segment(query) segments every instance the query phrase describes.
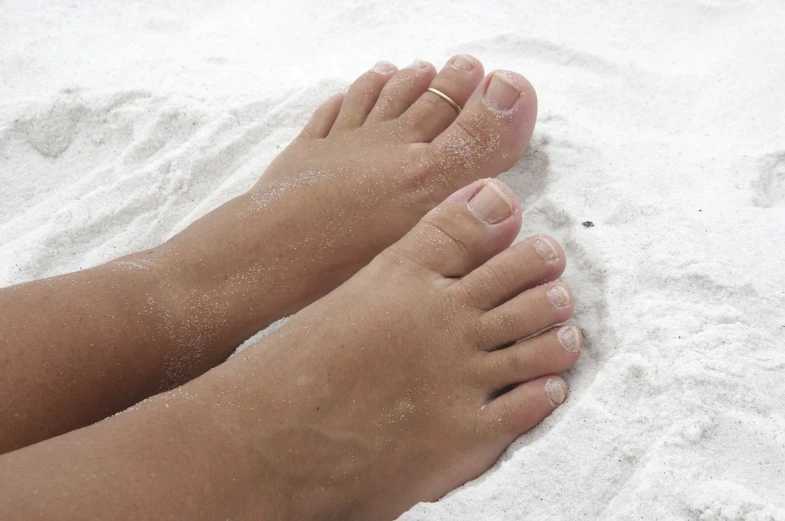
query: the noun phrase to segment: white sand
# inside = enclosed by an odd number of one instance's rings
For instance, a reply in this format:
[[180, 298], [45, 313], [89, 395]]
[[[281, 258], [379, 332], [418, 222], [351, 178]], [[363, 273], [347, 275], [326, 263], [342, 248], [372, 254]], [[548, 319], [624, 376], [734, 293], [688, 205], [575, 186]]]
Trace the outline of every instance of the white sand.
[[567, 374], [572, 396], [551, 418], [516, 442], [490, 472], [437, 503], [418, 505], [402, 519], [541, 520], [606, 519], [785, 520], [785, 107], [785, 3], [774, 0], [606, 1], [584, 2], [420, 2], [416, 1], [264, 2], [215, 7], [223, 2], [182, 2], [176, 8], [162, 9], [159, 2], [42, 2], [6, 0], [0, 4], [0, 242], [0, 283], [7, 284], [83, 268], [162, 241], [214, 206], [249, 187], [266, 164], [292, 138], [315, 105], [383, 57], [403, 66], [417, 56], [442, 64], [452, 53], [469, 52], [483, 60], [487, 69], [508, 68], [525, 73], [539, 92], [540, 113], [532, 148], [523, 162], [502, 178], [520, 194], [526, 209], [523, 236], [545, 231], [562, 240], [571, 259], [566, 276], [579, 302], [575, 319], [590, 340], [578, 366]]

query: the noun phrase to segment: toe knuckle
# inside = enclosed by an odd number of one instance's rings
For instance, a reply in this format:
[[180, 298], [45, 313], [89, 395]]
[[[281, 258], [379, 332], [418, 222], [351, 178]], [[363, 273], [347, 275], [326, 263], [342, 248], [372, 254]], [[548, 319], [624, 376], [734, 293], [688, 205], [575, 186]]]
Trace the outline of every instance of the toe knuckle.
[[[455, 182], [456, 174], [461, 175], [462, 164], [458, 153], [448, 147], [442, 146], [428, 155], [427, 159], [423, 164], [422, 170], [416, 180], [420, 183], [427, 185], [449, 186]], [[466, 165], [465, 169], [468, 170], [474, 165]]]
[[468, 256], [472, 255], [472, 249], [455, 229], [453, 221], [443, 212], [431, 212], [423, 220], [423, 224], [432, 231], [433, 234], [460, 250], [460, 254]]
[[488, 135], [476, 128], [469, 119], [460, 119], [455, 121], [456, 128], [458, 128], [464, 137], [466, 144], [481, 149], [488, 147]]
[[525, 374], [527, 370], [529, 365], [526, 359], [519, 352], [515, 352], [512, 356], [509, 357], [508, 364], [509, 368], [514, 375], [521, 375]]
[[[427, 95], [422, 95], [419, 101], [422, 105], [423, 112], [427, 113], [440, 112], [443, 108], [441, 104], [445, 104], [447, 103], [436, 95], [430, 92], [426, 92]], [[437, 89], [441, 91], [443, 89]], [[452, 107], [450, 107], [453, 111]]]
[[418, 256], [409, 248], [407, 248], [404, 242], [400, 241], [390, 246], [383, 254], [376, 257], [371, 264], [375, 263], [381, 266], [380, 272], [391, 271], [401, 265], [418, 264], [419, 262]]
[[488, 269], [484, 271], [484, 277], [483, 284], [493, 292], [503, 292], [517, 285], [517, 277], [516, 270], [512, 267], [501, 263], [493, 266], [487, 266]]
[[486, 164], [490, 160], [497, 161], [496, 157], [501, 142], [498, 135], [485, 129], [473, 116], [465, 112], [453, 122], [448, 136], [433, 143], [430, 154], [434, 168], [453, 176], [463, 173], [476, 171], [480, 165]]

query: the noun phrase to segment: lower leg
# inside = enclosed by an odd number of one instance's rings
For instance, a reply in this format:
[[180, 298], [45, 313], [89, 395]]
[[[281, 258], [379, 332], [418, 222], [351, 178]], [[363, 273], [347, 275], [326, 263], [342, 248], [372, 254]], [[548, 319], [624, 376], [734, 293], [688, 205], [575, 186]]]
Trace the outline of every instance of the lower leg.
[[134, 408], [94, 425], [0, 456], [0, 517], [7, 519], [47, 519], [78, 520], [87, 518], [121, 520], [154, 519], [252, 519], [247, 515], [248, 497], [241, 497], [252, 475], [248, 471], [249, 454], [241, 453], [248, 448], [237, 443], [233, 428], [222, 415], [225, 411], [218, 395], [193, 383], [181, 395], [178, 390], [167, 398], [154, 398]]
[[[93, 423], [156, 393], [183, 383], [222, 361], [227, 353], [215, 350], [211, 346], [229, 340], [205, 324], [190, 325], [182, 313], [183, 286], [164, 263], [150, 262], [160, 254], [152, 251], [128, 256], [88, 270], [0, 289], [0, 418], [0, 454]], [[189, 333], [198, 337], [200, 344], [182, 345]]]

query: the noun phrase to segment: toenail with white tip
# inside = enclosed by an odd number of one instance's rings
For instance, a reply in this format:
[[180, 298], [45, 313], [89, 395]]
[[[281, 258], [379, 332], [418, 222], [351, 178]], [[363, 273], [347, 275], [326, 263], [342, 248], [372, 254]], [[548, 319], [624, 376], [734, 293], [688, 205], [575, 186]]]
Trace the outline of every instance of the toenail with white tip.
[[573, 326], [567, 326], [559, 329], [557, 333], [557, 338], [559, 342], [566, 351], [573, 353], [577, 353], [581, 350], [580, 337], [577, 329]]
[[408, 68], [413, 69], [423, 70], [428, 68], [429, 67], [429, 63], [422, 60], [418, 58], [413, 61], [408, 67]]
[[555, 307], [559, 308], [563, 308], [569, 306], [571, 301], [570, 296], [566, 289], [561, 286], [555, 286], [547, 292], [547, 296], [549, 300]]
[[566, 398], [566, 387], [560, 382], [549, 378], [544, 385], [544, 389], [550, 404], [552, 407], [556, 407], [564, 402]]
[[507, 111], [512, 109], [521, 94], [521, 89], [513, 79], [500, 72], [494, 72], [490, 80], [484, 98], [489, 107], [501, 111]]
[[546, 262], [551, 263], [559, 262], [559, 255], [558, 251], [550, 240], [544, 237], [539, 237], [534, 244], [535, 249]]
[[467, 204], [471, 212], [482, 221], [488, 224], [495, 224], [505, 220], [512, 215], [514, 208], [508, 196], [503, 192], [501, 188], [494, 183], [489, 181], [485, 186], [470, 199]]
[[376, 73], [385, 75], [394, 73], [397, 69], [395, 65], [387, 61], [380, 61], [374, 65], [370, 70]]
[[463, 55], [458, 55], [451, 61], [451, 65], [455, 68], [464, 71], [470, 71], [475, 67], [471, 60], [467, 57]]

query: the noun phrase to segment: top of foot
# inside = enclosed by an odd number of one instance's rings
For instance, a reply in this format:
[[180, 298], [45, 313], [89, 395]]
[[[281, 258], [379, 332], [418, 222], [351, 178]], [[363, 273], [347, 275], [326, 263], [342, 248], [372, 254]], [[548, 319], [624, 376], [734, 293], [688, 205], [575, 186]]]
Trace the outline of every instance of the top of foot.
[[[418, 61], [400, 70], [388, 62], [380, 62], [359, 77], [346, 92], [328, 99], [315, 113], [298, 138], [276, 158], [252, 190], [195, 222], [161, 249], [172, 279], [188, 290], [175, 293], [173, 316], [182, 318], [173, 329], [180, 338], [199, 338], [207, 345], [234, 346], [274, 320], [293, 313], [338, 286], [390, 244], [402, 237], [423, 215], [454, 190], [481, 178], [494, 177], [514, 165], [525, 151], [534, 126], [537, 106], [533, 88], [521, 75], [501, 70], [485, 76], [480, 62], [472, 56], [458, 55], [449, 60], [439, 73], [427, 62]], [[455, 102], [461, 110], [430, 90], [429, 86]], [[194, 330], [209, 322], [210, 330]]]
[[254, 487], [257, 512], [269, 519], [392, 519], [419, 501], [432, 501], [488, 469], [515, 438], [541, 421], [566, 399], [567, 387], [557, 374], [576, 363], [582, 342], [579, 330], [572, 326], [555, 327], [573, 314], [573, 298], [568, 286], [556, 280], [566, 265], [565, 253], [554, 239], [539, 235], [507, 248], [520, 229], [520, 209], [513, 193], [498, 181], [479, 181], [459, 190], [345, 284], [297, 314], [285, 326], [206, 376], [206, 380], [226, 390], [226, 399], [236, 408], [222, 424], [235, 424], [243, 457], [257, 462], [260, 486]]

